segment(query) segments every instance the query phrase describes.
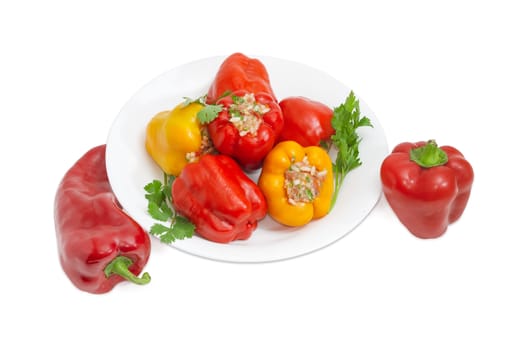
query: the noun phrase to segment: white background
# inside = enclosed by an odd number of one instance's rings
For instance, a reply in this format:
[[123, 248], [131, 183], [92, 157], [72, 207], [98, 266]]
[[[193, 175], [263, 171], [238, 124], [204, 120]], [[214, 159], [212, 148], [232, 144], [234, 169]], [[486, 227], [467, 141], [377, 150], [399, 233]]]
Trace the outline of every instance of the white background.
[[[0, 347], [11, 349], [62, 347], [77, 349], [341, 349], [508, 349], [510, 345], [510, 241], [507, 220], [509, 185], [503, 166], [507, 160], [506, 128], [502, 123], [508, 118], [510, 13], [501, 1], [296, 1], [292, 2], [262, 1], [95, 1], [3, 1], [0, 6], [0, 132], [2, 204], [0, 331]], [[475, 168], [475, 181], [470, 202], [461, 220], [451, 226], [442, 238], [428, 241], [415, 238], [401, 226], [383, 198], [358, 229], [324, 249], [302, 257], [281, 262], [251, 265], [215, 262], [183, 253], [154, 241], [151, 258], [145, 269], [154, 279], [145, 287], [122, 284], [106, 295], [89, 295], [72, 286], [59, 266], [53, 220], [53, 201], [56, 188], [65, 171], [87, 150], [106, 141], [110, 125], [125, 102], [150, 79], [178, 65], [205, 57], [230, 54], [236, 51], [295, 60], [327, 72], [351, 88], [368, 103], [384, 127], [390, 148], [400, 142], [431, 139], [458, 147]]]

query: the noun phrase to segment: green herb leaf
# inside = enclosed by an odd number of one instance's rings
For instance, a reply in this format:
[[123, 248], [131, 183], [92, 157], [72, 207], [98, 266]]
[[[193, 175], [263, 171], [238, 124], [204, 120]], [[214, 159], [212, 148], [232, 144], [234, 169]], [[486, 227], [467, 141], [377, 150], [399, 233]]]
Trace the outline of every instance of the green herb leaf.
[[332, 125], [336, 133], [330, 138], [338, 151], [336, 159], [333, 165], [335, 174], [335, 187], [331, 205], [331, 209], [335, 205], [338, 195], [339, 190], [347, 173], [362, 165], [359, 155], [359, 145], [362, 140], [357, 133], [357, 129], [364, 126], [373, 127], [369, 118], [365, 116], [360, 118], [360, 112], [359, 101], [351, 90], [344, 103], [333, 109]]
[[245, 101], [243, 97], [235, 95], [232, 95], [232, 101], [233, 103], [238, 105], [244, 103]]
[[203, 96], [198, 97], [200, 98], [193, 99], [189, 97], [183, 97], [184, 101], [182, 104], [182, 108], [186, 107], [193, 103], [198, 103], [205, 106], [206, 105], [205, 101], [207, 97], [207, 95], [203, 95]]
[[204, 108], [197, 113], [197, 117], [201, 123], [205, 124], [209, 123], [215, 119], [216, 119], [218, 115], [223, 109], [223, 107], [219, 105], [206, 105]]
[[153, 180], [152, 182], [147, 184], [144, 188], [147, 193], [144, 197], [150, 202], [156, 203], [158, 207], [164, 199], [164, 194], [161, 190], [162, 186], [162, 183], [158, 180]]
[[176, 216], [174, 221], [173, 228], [173, 233], [176, 238], [179, 239], [191, 238], [193, 235], [195, 228], [195, 226], [185, 218], [181, 216]]
[[186, 107], [195, 102], [196, 100], [195, 98], [195, 100], [189, 97], [183, 97], [184, 101], [182, 104], [182, 108]]
[[164, 201], [159, 206], [157, 203], [153, 202], [149, 202], [148, 205], [148, 212], [151, 216], [153, 218], [160, 221], [165, 221], [169, 220], [172, 216], [173, 212]]
[[152, 225], [150, 229], [150, 234], [151, 234], [158, 237], [166, 233], [169, 229], [170, 228], [160, 223], [156, 223]]
[[231, 90], [227, 90], [221, 94], [218, 98], [218, 100], [224, 97], [228, 96], [232, 94], [232, 91]]
[[195, 226], [185, 218], [177, 214], [171, 205], [172, 201], [171, 188], [176, 176], [169, 176], [164, 174], [164, 185], [158, 180], [154, 180], [143, 187], [146, 192], [145, 197], [148, 202], [147, 210], [150, 216], [156, 220], [163, 222], [169, 222], [168, 226], [161, 223], [155, 223], [150, 229], [149, 233], [160, 239], [164, 243], [171, 243], [178, 239], [183, 239], [192, 237], [195, 229]]
[[162, 243], [172, 243], [176, 240], [181, 240], [192, 237], [194, 232], [195, 226], [191, 223], [185, 218], [180, 216], [175, 216], [174, 220], [170, 226], [166, 226], [162, 224], [157, 223], [152, 226], [149, 232], [160, 239]]

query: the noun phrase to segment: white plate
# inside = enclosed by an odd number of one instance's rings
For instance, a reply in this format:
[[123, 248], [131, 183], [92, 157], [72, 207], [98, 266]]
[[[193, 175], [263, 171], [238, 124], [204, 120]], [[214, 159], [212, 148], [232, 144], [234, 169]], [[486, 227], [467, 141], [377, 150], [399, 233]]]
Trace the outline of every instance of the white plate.
[[[267, 216], [248, 240], [221, 244], [210, 242], [198, 236], [173, 243], [172, 246], [182, 251], [210, 259], [233, 262], [262, 262], [275, 261], [299, 256], [324, 247], [340, 239], [359, 225], [376, 204], [381, 194], [379, 171], [380, 164], [389, 151], [384, 132], [377, 118], [367, 105], [360, 99], [361, 113], [371, 119], [374, 128], [363, 127], [358, 129], [361, 137], [360, 154], [363, 165], [349, 173], [344, 182], [336, 206], [329, 215], [300, 228], [283, 227]], [[148, 231], [155, 221], [147, 214], [144, 186], [154, 179], [162, 179], [162, 172], [147, 154], [144, 145], [146, 123], [158, 112], [170, 109], [182, 101], [182, 97], [197, 97], [206, 93], [224, 57], [212, 57], [182, 65], [159, 76], [145, 86], [132, 97], [122, 109], [112, 125], [107, 141], [106, 158], [107, 171], [113, 191], [126, 211]], [[322, 102], [332, 107], [337, 106], [344, 101], [350, 90], [340, 82], [323, 72], [302, 64], [286, 60], [263, 56], [259, 58], [267, 68], [274, 92], [279, 99], [294, 95], [302, 95]]]

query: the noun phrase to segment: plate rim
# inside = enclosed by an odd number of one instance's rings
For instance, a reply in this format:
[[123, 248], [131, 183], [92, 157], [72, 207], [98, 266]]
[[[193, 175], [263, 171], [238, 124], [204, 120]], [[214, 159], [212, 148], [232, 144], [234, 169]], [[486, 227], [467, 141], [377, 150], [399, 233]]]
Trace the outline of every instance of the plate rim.
[[[183, 241], [177, 241], [168, 245], [173, 248], [188, 254], [206, 259], [225, 262], [246, 263], [260, 263], [281, 261], [299, 257], [315, 252], [329, 246], [350, 234], [368, 218], [380, 200], [382, 195], [382, 189], [379, 183], [376, 195], [368, 206], [367, 212], [363, 214], [359, 220], [347, 230], [338, 235], [333, 239], [329, 239], [322, 244], [315, 245], [307, 249], [302, 249], [298, 252], [290, 254], [275, 254], [259, 258], [247, 257], [243, 259], [221, 256], [211, 253], [207, 254], [201, 251], [194, 251], [189, 249], [188, 244], [183, 242], [199, 239], [205, 241], [205, 239], [197, 235], [191, 239], [187, 239]], [[145, 84], [132, 95], [120, 110], [113, 122], [108, 133], [106, 152], [106, 157], [107, 173], [112, 175], [111, 162], [112, 157], [111, 148], [111, 144], [115, 129], [121, 121], [122, 116], [126, 109], [146, 90], [151, 88], [155, 83], [189, 67], [204, 64], [218, 67], [227, 56], [222, 56], [218, 55], [203, 58], [195, 60], [179, 65], [156, 76]], [[311, 66], [295, 61], [269, 56], [254, 55], [249, 57], [257, 58], [265, 65], [268, 70], [272, 85], [274, 75], [268, 67], [275, 64], [291, 64], [326, 77], [335, 83], [341, 86], [346, 91], [351, 90], [340, 81], [326, 72]], [[384, 150], [384, 154], [388, 153], [388, 145], [385, 133], [383, 128], [375, 114], [361, 97], [357, 96], [363, 113], [369, 115], [374, 125], [380, 131], [378, 134]], [[139, 222], [135, 214], [125, 209], [127, 214], [131, 216], [136, 221], [148, 232], [148, 227]], [[201, 78], [204, 80], [212, 81], [216, 72], [211, 68], [212, 72], [211, 76]], [[117, 191], [112, 183], [112, 189], [118, 198], [120, 197], [118, 188]], [[225, 246], [223, 244], [207, 241], [207, 244]], [[149, 236], [159, 243], [161, 243], [157, 237]], [[119, 201], [124, 208], [125, 202], [119, 198]], [[273, 220], [269, 217], [263, 220]], [[326, 220], [329, 218], [326, 217], [319, 220]], [[242, 242], [249, 242], [251, 238], [250, 239]], [[256, 234], [256, 230], [252, 236]]]

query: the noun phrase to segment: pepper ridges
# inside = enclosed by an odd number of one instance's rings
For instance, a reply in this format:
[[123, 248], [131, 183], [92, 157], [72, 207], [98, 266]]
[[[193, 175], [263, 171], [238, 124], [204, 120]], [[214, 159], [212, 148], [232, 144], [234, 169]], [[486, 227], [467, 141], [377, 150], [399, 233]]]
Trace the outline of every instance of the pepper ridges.
[[474, 177], [474, 173], [470, 164], [459, 150], [450, 146], [438, 147], [434, 141], [422, 142], [415, 143], [405, 142], [396, 146], [383, 162], [380, 169], [380, 175], [383, 187], [383, 192], [390, 206], [404, 226], [413, 234], [420, 238], [436, 238], [444, 234], [448, 226], [460, 218], [468, 202]]
[[198, 162], [188, 164], [174, 181], [171, 188], [174, 208], [179, 214], [185, 217], [194, 224], [196, 233], [211, 241], [219, 243], [226, 243], [236, 240], [244, 240], [249, 238], [258, 225], [258, 221], [265, 217], [267, 210], [267, 205], [263, 194], [254, 182], [247, 176], [233, 159], [224, 155], [214, 155], [206, 154]]
[[151, 242], [149, 237], [142, 227], [122, 210], [113, 193], [107, 177], [105, 158], [106, 144], [93, 148], [84, 154], [68, 171], [64, 176], [58, 187], [55, 198], [54, 216], [59, 256], [62, 268], [70, 280], [78, 289], [94, 294], [107, 293], [118, 283], [127, 280], [137, 284], [147, 284], [150, 280], [149, 274], [145, 273], [140, 277], [137, 276], [146, 264], [150, 256]]

